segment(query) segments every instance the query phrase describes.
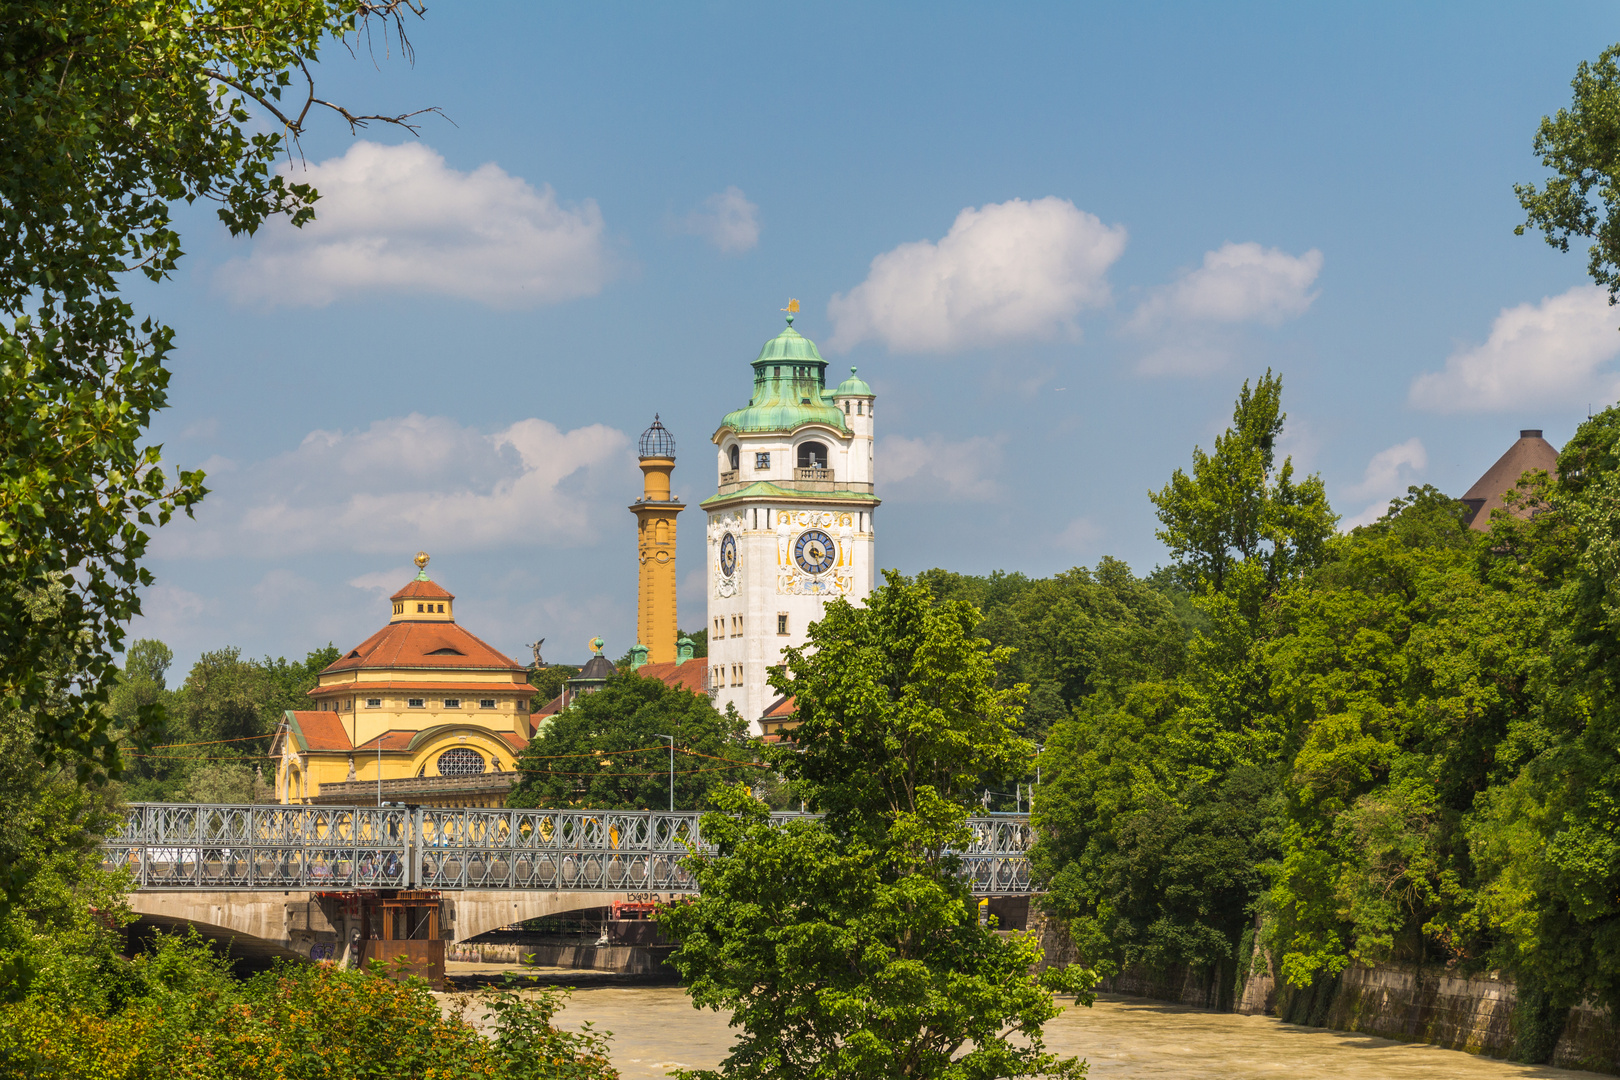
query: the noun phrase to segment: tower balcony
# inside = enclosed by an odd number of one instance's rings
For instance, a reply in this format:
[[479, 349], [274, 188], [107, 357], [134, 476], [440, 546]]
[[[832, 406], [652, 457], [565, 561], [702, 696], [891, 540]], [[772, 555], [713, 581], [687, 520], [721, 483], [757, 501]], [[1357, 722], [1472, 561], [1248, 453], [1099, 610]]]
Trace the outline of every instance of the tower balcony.
[[843, 493], [871, 495], [875, 486], [869, 482], [838, 481], [834, 468], [826, 467], [803, 467], [794, 469], [791, 480], [760, 477], [742, 477], [740, 470], [721, 472], [717, 495], [722, 497], [735, 494], [755, 483], [767, 483], [781, 490], [802, 493]]

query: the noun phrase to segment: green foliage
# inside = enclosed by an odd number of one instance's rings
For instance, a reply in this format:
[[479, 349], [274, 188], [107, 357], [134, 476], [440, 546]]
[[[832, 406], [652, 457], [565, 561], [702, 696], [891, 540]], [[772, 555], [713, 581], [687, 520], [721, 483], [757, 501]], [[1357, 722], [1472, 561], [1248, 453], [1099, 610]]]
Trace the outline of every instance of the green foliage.
[[318, 965], [284, 965], [241, 984], [230, 977], [227, 964], [195, 935], [158, 937], [155, 952], [122, 964], [120, 1000], [93, 1003], [41, 994], [0, 1006], [0, 1076], [90, 1076], [112, 1080], [151, 1080], [177, 1076], [231, 1080], [334, 1080], [356, 1076], [408, 1077], [438, 1080], [616, 1080], [618, 1074], [607, 1062], [603, 1035], [557, 1031], [548, 1023], [561, 1004], [562, 991], [546, 991], [527, 999], [508, 989], [487, 991], [479, 1001], [493, 1020], [494, 1038], [482, 1037], [457, 1008], [447, 1017], [425, 983]]
[[1572, 238], [1591, 241], [1588, 250], [1589, 274], [1596, 283], [1607, 286], [1612, 298], [1620, 294], [1620, 222], [1615, 214], [1620, 205], [1620, 69], [1620, 44], [1605, 49], [1594, 63], [1580, 62], [1573, 83], [1572, 107], [1559, 109], [1555, 116], [1542, 118], [1534, 140], [1534, 150], [1543, 164], [1555, 174], [1540, 187], [1534, 183], [1514, 185], [1527, 220], [1514, 229], [1521, 236], [1528, 227], [1541, 230], [1548, 244], [1567, 253]]
[[575, 667], [564, 665], [552, 665], [538, 670], [530, 669], [527, 681], [537, 690], [531, 700], [531, 713], [554, 700], [563, 692], [567, 680], [578, 674], [580, 669]]
[[689, 634], [681, 630], [677, 630], [677, 641], [682, 637], [688, 637], [693, 643], [694, 648], [693, 659], [706, 658], [708, 654], [708, 629], [704, 628], [694, 633]]
[[240, 649], [229, 647], [205, 653], [195, 662], [181, 689], [170, 691], [163, 678], [172, 654], [163, 643], [144, 639], [133, 643], [118, 681], [109, 695], [109, 709], [116, 724], [126, 726], [144, 701], [160, 702], [167, 718], [162, 747], [140, 747], [127, 743], [123, 751], [129, 762], [117, 792], [130, 801], [171, 801], [245, 803], [269, 800], [270, 789], [259, 773], [268, 766], [269, 743], [286, 710], [308, 708], [307, 691], [317, 684], [318, 673], [340, 656], [333, 644], [310, 652], [301, 662], [267, 656], [260, 661], [242, 657]]
[[1080, 566], [1047, 579], [1031, 580], [1019, 574], [972, 577], [935, 569], [918, 576], [937, 601], [966, 601], [984, 614], [974, 632], [1012, 651], [999, 660], [999, 685], [1006, 687], [1022, 683], [1030, 688], [1022, 721], [1024, 734], [1037, 739], [1087, 697], [1109, 688], [1125, 687], [1151, 677], [1173, 674], [1185, 663], [1187, 626], [1178, 610], [1174, 586], [1159, 586], [1133, 576], [1126, 563], [1104, 556], [1093, 571]]
[[1094, 973], [1070, 968], [1031, 976], [1042, 955], [1031, 936], [979, 926], [971, 892], [950, 849], [964, 842], [966, 816], [983, 775], [1020, 775], [1033, 748], [1015, 733], [1023, 687], [997, 688], [996, 666], [1007, 654], [970, 635], [980, 614], [964, 602], [936, 603], [928, 588], [890, 573], [862, 608], [832, 602], [802, 649], [789, 650], [771, 678], [778, 691], [795, 695], [800, 722], [793, 747], [773, 751], [778, 767], [826, 817], [772, 824], [765, 805], [738, 786], [715, 795], [723, 812], [705, 816], [702, 829], [719, 853], [690, 859], [702, 893], [689, 903], [665, 907], [656, 918], [678, 945], [671, 961], [683, 972], [695, 1005], [730, 1010], [741, 1033], [718, 1071], [684, 1071], [687, 1077], [939, 1077], [1080, 1076], [1085, 1065], [1046, 1052], [1041, 1027], [1058, 1012], [1053, 992], [1075, 993], [1089, 1005]]
[[1251, 614], [1260, 599], [1315, 562], [1338, 520], [1328, 505], [1322, 482], [1315, 474], [1296, 484], [1290, 457], [1274, 473], [1276, 441], [1286, 420], [1280, 406], [1281, 378], [1268, 371], [1251, 390], [1246, 380], [1235, 403], [1232, 426], [1216, 440], [1213, 454], [1194, 448], [1192, 477], [1178, 469], [1163, 490], [1149, 494], [1163, 526], [1157, 534], [1174, 556], [1182, 582], [1195, 594], [1207, 592], [1237, 596], [1245, 612]]
[[[43, 623], [10, 604], [0, 605], [0, 697], [13, 709], [34, 712], [57, 691], [40, 674], [60, 652], [77, 675], [55, 709], [36, 713], [38, 752], [48, 765], [62, 756], [79, 764], [82, 776], [118, 774], [121, 765], [104, 707], [127, 622], [140, 611], [138, 591], [153, 580], [142, 564], [151, 529], [192, 508], [205, 493], [202, 473], [160, 467], [160, 447], [141, 444], [152, 417], [166, 405], [173, 331], [150, 319], [139, 321], [119, 292], [123, 274], [137, 269], [155, 282], [169, 276], [183, 252], [169, 213], [175, 200], [212, 199], [233, 234], [250, 233], [275, 214], [301, 225], [312, 218], [316, 193], [273, 172], [288, 133], [300, 131], [301, 112], [280, 132], [254, 132], [248, 102], [270, 109], [324, 41], [353, 31], [362, 6], [357, 0], [280, 0], [202, 4], [191, 0], [126, 0], [122, 2], [10, 0], [0, 10], [0, 316], [0, 594], [34, 590], [59, 578], [72, 584], [61, 617]], [[139, 709], [130, 733], [144, 738], [162, 721], [156, 702]]]
[[1114, 634], [1100, 637], [1099, 666], [1070, 713], [1052, 726], [1042, 757], [1044, 776], [1033, 807], [1040, 838], [1032, 855], [1037, 875], [1050, 886], [1045, 906], [1066, 921], [1084, 957], [1097, 964], [1135, 963], [1161, 970], [1175, 964], [1228, 967], [1266, 889], [1265, 867], [1277, 856], [1276, 801], [1291, 736], [1274, 700], [1265, 650], [1276, 597], [1324, 559], [1335, 519], [1316, 476], [1295, 483], [1290, 460], [1275, 467], [1275, 443], [1282, 432], [1281, 381], [1268, 372], [1253, 389], [1245, 382], [1236, 402], [1232, 426], [1216, 440], [1213, 454], [1194, 449], [1192, 476], [1178, 469], [1164, 489], [1151, 495], [1164, 528], [1159, 533], [1177, 562], [1147, 582], [1136, 582], [1108, 559], [1099, 565], [1097, 578], [1135, 601], [1130, 619], [1111, 618]]
[[564, 1006], [571, 991], [554, 987], [523, 987], [523, 981], [507, 973], [501, 988], [489, 987], [480, 993], [479, 1004], [493, 1021], [495, 1053], [505, 1071], [501, 1075], [512, 1080], [616, 1080], [618, 1073], [610, 1067], [607, 1051], [612, 1032], [597, 1032], [589, 1021], [577, 1032], [559, 1030], [551, 1024], [554, 1017]]
[[517, 766], [523, 777], [507, 799], [510, 807], [579, 807], [597, 809], [656, 809], [669, 807], [668, 743], [659, 736], [673, 736], [676, 750], [675, 802], [678, 810], [704, 806], [711, 786], [745, 777], [756, 770], [726, 764], [757, 761], [753, 745], [746, 737], [746, 726], [733, 710], [719, 714], [707, 697], [639, 675], [621, 673], [610, 678], [602, 690], [581, 696], [571, 707], [551, 718], [520, 755]]

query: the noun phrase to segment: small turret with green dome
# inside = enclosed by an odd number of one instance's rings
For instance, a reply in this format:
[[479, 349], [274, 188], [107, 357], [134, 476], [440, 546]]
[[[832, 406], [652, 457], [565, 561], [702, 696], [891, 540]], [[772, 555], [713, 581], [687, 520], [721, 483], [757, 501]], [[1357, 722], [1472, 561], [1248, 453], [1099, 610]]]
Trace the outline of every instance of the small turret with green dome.
[[857, 377], [857, 368], [853, 366], [850, 369], [850, 377], [846, 379], [834, 390], [834, 397], [857, 396], [872, 397], [873, 392], [870, 386], [863, 380]]

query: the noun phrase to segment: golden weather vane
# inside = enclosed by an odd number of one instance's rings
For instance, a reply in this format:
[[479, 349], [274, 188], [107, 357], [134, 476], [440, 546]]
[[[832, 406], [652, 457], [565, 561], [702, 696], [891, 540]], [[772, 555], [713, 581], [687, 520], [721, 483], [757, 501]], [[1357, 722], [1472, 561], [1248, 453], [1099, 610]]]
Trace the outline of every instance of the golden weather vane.
[[779, 309], [791, 314], [796, 314], [800, 309], [799, 301], [796, 299], [790, 299], [788, 306], [783, 309]]

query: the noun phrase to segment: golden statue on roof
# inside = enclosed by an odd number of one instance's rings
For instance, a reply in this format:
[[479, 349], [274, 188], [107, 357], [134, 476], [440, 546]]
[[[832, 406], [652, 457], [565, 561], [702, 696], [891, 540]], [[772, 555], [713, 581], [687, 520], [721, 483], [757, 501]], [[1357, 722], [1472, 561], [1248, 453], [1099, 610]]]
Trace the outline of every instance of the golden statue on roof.
[[780, 309], [790, 314], [794, 314], [798, 313], [800, 309], [800, 305], [798, 299], [790, 299], [789, 303], [784, 309]]
[[419, 551], [414, 558], [414, 562], [419, 571], [425, 570], [426, 566], [430, 560], [429, 554], [424, 551]]

